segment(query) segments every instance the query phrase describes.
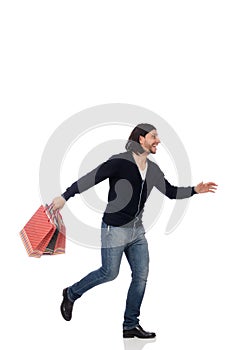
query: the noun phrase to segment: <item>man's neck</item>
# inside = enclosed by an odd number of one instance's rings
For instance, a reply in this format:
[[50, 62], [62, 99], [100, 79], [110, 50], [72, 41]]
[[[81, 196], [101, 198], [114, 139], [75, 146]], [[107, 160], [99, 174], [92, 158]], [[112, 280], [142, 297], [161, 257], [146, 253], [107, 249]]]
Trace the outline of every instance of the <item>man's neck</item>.
[[138, 155], [136, 153], [132, 152], [134, 158], [136, 162], [139, 166], [140, 168], [144, 169], [146, 165], [148, 153], [146, 152], [143, 153]]

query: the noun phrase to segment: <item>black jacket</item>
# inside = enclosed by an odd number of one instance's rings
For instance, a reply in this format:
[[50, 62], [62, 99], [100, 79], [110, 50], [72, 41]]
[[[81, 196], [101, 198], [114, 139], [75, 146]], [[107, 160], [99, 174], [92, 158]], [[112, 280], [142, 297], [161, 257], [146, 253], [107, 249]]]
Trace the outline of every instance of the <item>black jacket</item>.
[[151, 191], [154, 186], [161, 192], [171, 199], [180, 199], [187, 198], [195, 194], [194, 187], [179, 187], [173, 186], [166, 180], [162, 171], [156, 163], [147, 158], [148, 164], [146, 177], [143, 182], [137, 165], [131, 151], [127, 151], [112, 156], [107, 160], [72, 184], [62, 195], [66, 201], [77, 193], [81, 193], [93, 186], [108, 178], [109, 184], [108, 203], [102, 218], [107, 225], [118, 226], [130, 226], [141, 221], [145, 203]]

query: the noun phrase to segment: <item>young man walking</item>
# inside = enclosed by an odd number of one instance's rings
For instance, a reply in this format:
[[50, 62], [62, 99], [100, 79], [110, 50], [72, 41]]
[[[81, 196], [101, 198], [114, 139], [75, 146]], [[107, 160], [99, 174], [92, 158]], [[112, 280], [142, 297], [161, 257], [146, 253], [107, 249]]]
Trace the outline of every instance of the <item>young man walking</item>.
[[53, 200], [53, 210], [62, 209], [66, 202], [71, 197], [86, 190], [104, 180], [109, 178], [109, 186], [108, 203], [102, 218], [101, 229], [101, 248], [102, 266], [71, 286], [63, 290], [63, 300], [61, 306], [61, 313], [65, 320], [71, 321], [74, 302], [90, 289], [98, 285], [115, 279], [118, 274], [123, 253], [125, 253], [132, 272], [132, 280], [128, 291], [123, 326], [123, 337], [153, 338], [157, 335], [153, 332], [146, 332], [139, 323], [140, 308], [144, 296], [149, 268], [149, 255], [148, 246], [142, 221], [142, 216], [145, 203], [153, 187], [155, 187], [170, 199], [181, 199], [190, 197], [197, 193], [215, 192], [217, 186], [214, 182], [201, 183], [194, 187], [177, 187], [170, 184], [165, 178], [163, 173], [156, 163], [146, 157], [150, 154], [155, 154], [160, 141], [156, 128], [150, 124], [143, 123], [137, 125], [131, 133], [126, 145], [126, 151], [112, 156], [106, 161], [71, 185], [63, 194]]

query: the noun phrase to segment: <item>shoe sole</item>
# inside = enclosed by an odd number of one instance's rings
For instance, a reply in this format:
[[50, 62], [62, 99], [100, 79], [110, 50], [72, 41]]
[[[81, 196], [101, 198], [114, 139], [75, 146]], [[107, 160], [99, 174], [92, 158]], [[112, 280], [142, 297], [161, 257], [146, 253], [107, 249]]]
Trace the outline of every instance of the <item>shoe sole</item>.
[[155, 339], [156, 337], [156, 335], [155, 335], [151, 337], [143, 337], [136, 335], [132, 334], [124, 335], [123, 333], [123, 338], [131, 338], [146, 339]]
[[154, 339], [157, 337], [141, 337], [133, 335], [128, 335], [130, 336], [123, 336], [123, 338], [127, 339], [131, 338], [135, 338], [148, 340], [149, 339]]

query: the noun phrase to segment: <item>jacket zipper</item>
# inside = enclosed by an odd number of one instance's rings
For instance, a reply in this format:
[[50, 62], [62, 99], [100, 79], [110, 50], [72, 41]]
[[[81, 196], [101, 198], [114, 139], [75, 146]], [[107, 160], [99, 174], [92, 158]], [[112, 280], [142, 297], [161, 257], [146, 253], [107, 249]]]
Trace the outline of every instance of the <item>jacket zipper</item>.
[[138, 207], [135, 217], [134, 226], [133, 224], [134, 228], [137, 220], [138, 221], [137, 215], [138, 215], [140, 207], [142, 193], [145, 180], [142, 180], [142, 182], [140, 194], [139, 200]]

